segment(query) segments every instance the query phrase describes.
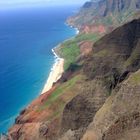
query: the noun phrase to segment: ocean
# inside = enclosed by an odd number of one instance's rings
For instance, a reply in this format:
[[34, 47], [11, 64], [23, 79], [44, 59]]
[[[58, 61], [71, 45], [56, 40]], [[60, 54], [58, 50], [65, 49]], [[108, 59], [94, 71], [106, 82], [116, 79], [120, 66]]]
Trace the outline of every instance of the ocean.
[[65, 23], [66, 19], [73, 14], [74, 14], [78, 6], [72, 6], [66, 7], [54, 7], [32, 8], [26, 8], [0, 11], [0, 133], [7, 132], [8, 128], [14, 123], [16, 117], [22, 109], [23, 109], [34, 99], [38, 97], [41, 92], [48, 77], [51, 69], [56, 59], [54, 55], [51, 50], [57, 45], [61, 42], [71, 37], [75, 36], [76, 30], [67, 26]]

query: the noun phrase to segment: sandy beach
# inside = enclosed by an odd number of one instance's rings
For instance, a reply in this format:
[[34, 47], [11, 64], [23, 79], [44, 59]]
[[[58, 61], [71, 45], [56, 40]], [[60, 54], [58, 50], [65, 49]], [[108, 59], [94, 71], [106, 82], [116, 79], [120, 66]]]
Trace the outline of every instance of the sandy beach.
[[64, 59], [63, 58], [59, 58], [54, 51], [53, 49], [52, 51], [54, 54], [56, 58], [56, 61], [51, 71], [47, 81], [41, 93], [42, 94], [50, 90], [55, 82], [57, 82], [61, 77], [64, 71], [64, 67], [63, 69], [64, 65]]
[[[56, 61], [51, 71], [47, 81], [41, 93], [42, 94], [50, 90], [55, 82], [57, 82], [61, 77], [64, 71], [64, 59], [63, 58], [59, 58], [57, 54], [55, 52], [53, 48], [52, 51], [56, 59]], [[79, 32], [78, 28], [75, 28], [71, 26], [70, 27], [75, 29], [76, 33], [76, 35], [78, 35], [80, 31]], [[58, 47], [61, 45], [59, 44], [57, 47]], [[69, 40], [72, 38], [68, 39]]]

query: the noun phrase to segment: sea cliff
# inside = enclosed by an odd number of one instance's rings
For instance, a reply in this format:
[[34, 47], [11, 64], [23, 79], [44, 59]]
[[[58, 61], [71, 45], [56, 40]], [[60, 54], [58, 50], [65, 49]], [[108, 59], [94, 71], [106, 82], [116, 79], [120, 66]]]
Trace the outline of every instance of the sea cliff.
[[[78, 27], [80, 29], [80, 33], [76, 37], [62, 43], [55, 51], [65, 60], [64, 65], [64, 72], [59, 80], [55, 83], [51, 89], [42, 95], [30, 104], [30, 106], [23, 110], [16, 120], [15, 125], [11, 128], [9, 130], [8, 136], [14, 140], [81, 140], [139, 140], [139, 136], [140, 126], [139, 121], [140, 115], [140, 102], [139, 104], [140, 96], [140, 76], [139, 72], [140, 66], [140, 22], [138, 8], [130, 6], [133, 1], [129, 0], [130, 4], [128, 8], [123, 9], [128, 13], [127, 9], [132, 9], [129, 19], [127, 18], [118, 24], [113, 24], [112, 29], [109, 24], [102, 22], [98, 19], [96, 20], [102, 25], [100, 28], [89, 30], [97, 25], [94, 23], [89, 25], [86, 21], [83, 26], [82, 23], [76, 23], [83, 15], [83, 9], [85, 13], [90, 11], [91, 6], [95, 7], [97, 13], [101, 11], [97, 8], [101, 3], [91, 4], [93, 3], [86, 3], [79, 14], [69, 19], [68, 22], [74, 26]], [[115, 10], [110, 10], [102, 17], [102, 21], [108, 18], [109, 15], [115, 14], [117, 9], [117, 15], [122, 16], [122, 11], [115, 8]], [[103, 5], [109, 2], [108, 0], [101, 0]], [[128, 6], [126, 0], [123, 0], [124, 7]], [[117, 3], [113, 2], [113, 7], [117, 7]], [[87, 26], [89, 31], [85, 32], [85, 26]], [[139, 4], [139, 1], [135, 1], [133, 4]], [[135, 14], [135, 17], [131, 16]], [[134, 20], [129, 21], [130, 19]]]

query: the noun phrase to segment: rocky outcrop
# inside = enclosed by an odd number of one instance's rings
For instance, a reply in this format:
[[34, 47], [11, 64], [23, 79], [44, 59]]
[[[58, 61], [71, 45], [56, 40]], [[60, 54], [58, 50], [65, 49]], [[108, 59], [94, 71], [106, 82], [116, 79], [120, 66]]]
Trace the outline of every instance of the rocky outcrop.
[[[106, 87], [103, 87], [102, 82], [97, 80], [92, 80], [94, 81], [87, 81], [82, 85], [83, 89], [81, 89], [81, 93], [71, 100], [65, 107], [63, 114], [61, 126], [61, 132], [62, 134], [67, 133], [72, 130], [74, 135], [74, 138], [72, 139], [76, 140], [80, 139], [82, 135], [86, 129], [90, 122], [92, 122], [93, 117], [99, 109], [104, 103], [107, 96], [108, 91], [107, 91]], [[67, 134], [64, 136], [66, 137]]]
[[120, 88], [117, 92], [114, 90], [112, 95], [111, 95], [103, 106], [97, 113], [93, 119], [93, 121], [89, 126], [86, 133], [85, 134], [82, 139], [83, 140], [132, 140], [139, 140], [140, 134], [139, 136], [140, 128], [140, 102], [139, 104], [140, 96], [140, 70], [137, 72], [132, 74], [127, 80], [122, 83]]
[[[117, 121], [115, 116], [114, 118], [114, 124], [111, 124], [111, 120], [114, 116], [110, 116], [111, 119], [106, 120], [106, 114], [108, 113], [108, 109], [112, 107], [112, 103], [116, 102], [111, 99], [121, 91], [121, 93], [127, 96], [127, 92], [139, 94], [139, 90], [140, 86], [138, 85], [133, 87], [130, 83], [125, 88], [123, 83], [129, 76], [132, 72], [136, 72], [140, 67], [140, 55], [139, 51], [140, 47], [140, 20], [135, 20], [115, 30], [111, 33], [105, 36], [94, 44], [93, 51], [87, 58], [84, 65], [83, 70], [84, 74], [88, 77], [83, 86], [83, 89], [80, 94], [67, 104], [63, 112], [62, 123], [61, 122], [62, 139], [71, 140], [77, 140], [81, 138], [88, 127], [89, 131], [88, 130], [84, 136], [83, 140], [88, 140], [86, 139], [93, 140], [114, 140], [111, 135], [113, 133], [113, 137], [116, 138], [115, 134], [117, 130], [121, 133], [125, 132], [128, 129], [134, 126], [139, 120], [139, 112], [138, 112], [132, 108], [140, 104], [135, 105], [135, 100], [132, 99], [132, 103], [131, 110], [135, 111], [127, 115], [126, 113], [128, 107], [126, 107], [125, 116], [120, 115]], [[116, 104], [121, 105], [120, 102], [125, 102], [121, 100], [122, 95], [121, 94], [113, 109], [118, 113], [120, 108], [120, 112], [124, 112], [123, 108], [120, 107], [116, 110], [115, 110]], [[106, 108], [102, 110], [104, 102], [107, 99], [106, 103], [109, 104]], [[98, 129], [98, 120], [96, 124], [96, 121], [101, 118], [105, 120], [99, 120], [101, 124]], [[128, 99], [125, 100], [129, 103], [131, 99], [131, 95], [128, 95]], [[91, 123], [93, 129], [94, 130], [90, 131], [90, 127], [87, 126]], [[122, 88], [127, 91], [122, 91]], [[135, 98], [139, 97], [136, 94]], [[124, 130], [121, 131], [122, 128], [124, 128]], [[98, 116], [98, 111], [100, 113]], [[106, 121], [106, 124], [103, 123]], [[103, 124], [106, 126], [101, 125]], [[105, 129], [110, 128], [107, 130]], [[109, 97], [109, 99], [106, 98]], [[119, 128], [116, 127], [119, 126]]]
[[140, 46], [140, 19], [137, 20], [133, 20], [133, 21], [118, 28], [111, 33], [105, 36], [97, 42], [95, 44], [93, 48], [93, 53], [85, 62], [84, 71], [87, 76], [91, 79], [97, 77], [103, 77], [105, 81], [105, 82], [113, 80], [114, 81], [113, 85], [109, 85], [114, 87], [117, 83], [122, 81], [128, 74], [128, 73], [133, 72], [139, 69], [140, 67], [140, 52], [139, 54]]

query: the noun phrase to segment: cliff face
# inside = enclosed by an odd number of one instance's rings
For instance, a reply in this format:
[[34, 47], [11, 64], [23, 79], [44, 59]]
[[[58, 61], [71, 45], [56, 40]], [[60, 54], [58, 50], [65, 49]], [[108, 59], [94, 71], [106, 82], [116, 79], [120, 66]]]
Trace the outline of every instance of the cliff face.
[[70, 18], [69, 17], [68, 23], [72, 24], [74, 26], [78, 26], [81, 30], [81, 28], [85, 28], [85, 26], [90, 26], [91, 28], [91, 24], [94, 28], [94, 26], [101, 25], [107, 27], [106, 31], [107, 30], [110, 31], [111, 29], [111, 32], [114, 27], [117, 27], [126, 22], [132, 20], [135, 15], [135, 13], [139, 11], [140, 9], [140, 1], [138, 0], [100, 0], [96, 2], [92, 1], [88, 2], [86, 2], [83, 6], [80, 11], [77, 15]]
[[[131, 129], [139, 131], [139, 123], [137, 124], [139, 120], [139, 97], [139, 72], [136, 71], [140, 69], [140, 19], [139, 20], [135, 20], [115, 30], [111, 33], [105, 36], [96, 43], [93, 48], [93, 51], [85, 61], [83, 69], [84, 74], [86, 75], [88, 79], [85, 84], [85, 87], [82, 93], [74, 98], [72, 101], [67, 104], [65, 108], [63, 113], [62, 124], [62, 130], [64, 129], [63, 139], [74, 140], [81, 139], [84, 133], [83, 140], [119, 140], [124, 138], [120, 136], [128, 137], [132, 140], [134, 133], [131, 134]], [[127, 81], [134, 81], [134, 85]], [[138, 140], [139, 136], [134, 138]], [[137, 72], [134, 74], [130, 74], [133, 72]], [[135, 120], [137, 125], [135, 127]], [[125, 132], [130, 129], [128, 133]]]
[[106, 16], [112, 13], [115, 13], [116, 14], [120, 12], [124, 12], [128, 10], [132, 11], [140, 8], [140, 1], [138, 0], [101, 0], [100, 2], [99, 0], [99, 5], [100, 9], [98, 14], [102, 16]]
[[[47, 139], [53, 140], [57, 139], [64, 140], [76, 140], [80, 139], [85, 140], [124, 140], [128, 139], [133, 140], [133, 138], [138, 140], [139, 136], [140, 127], [139, 123], [140, 117], [139, 101], [140, 99], [139, 95], [140, 87], [139, 83], [140, 79], [139, 68], [140, 70], [140, 19], [131, 22], [115, 30], [111, 33], [106, 35], [94, 44], [93, 49], [82, 61], [84, 61], [83, 67], [78, 70], [72, 70], [67, 80], [63, 81], [63, 79], [58, 83], [47, 93], [42, 95], [31, 104], [28, 108], [21, 112], [21, 115], [16, 120], [16, 124], [9, 130], [9, 137], [15, 140], [43, 140]], [[70, 72], [69, 70], [65, 74]]]
[[97, 113], [93, 120], [93, 121], [89, 126], [87, 130], [82, 139], [83, 140], [132, 140], [139, 140], [140, 134], [140, 105], [139, 101], [140, 97], [140, 71], [136, 71], [138, 72], [131, 74], [128, 79], [121, 84], [120, 87], [117, 91], [114, 90], [112, 94], [108, 99], [104, 105]]

